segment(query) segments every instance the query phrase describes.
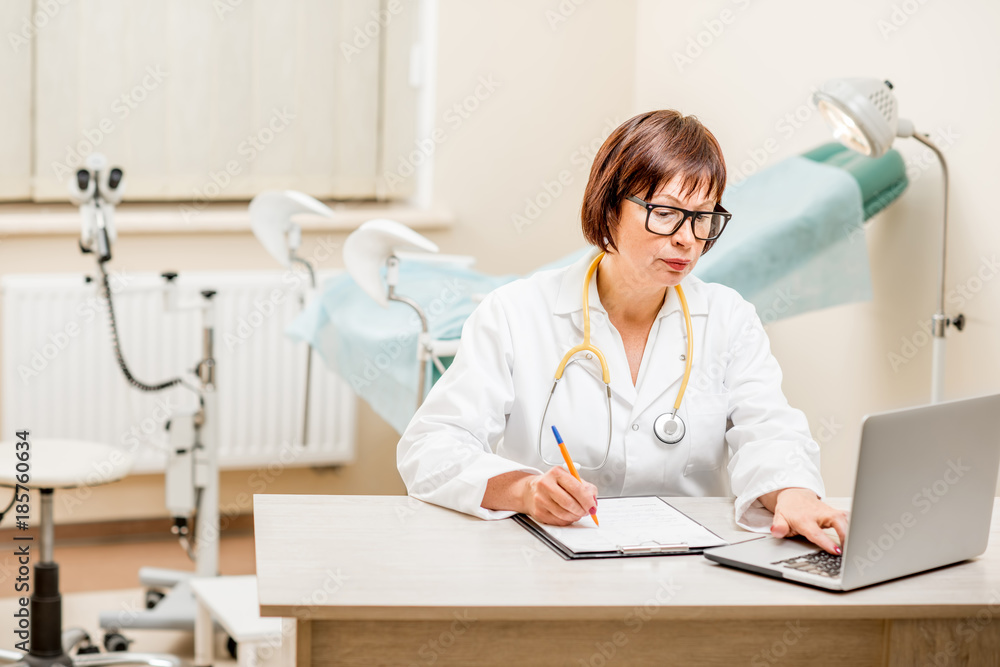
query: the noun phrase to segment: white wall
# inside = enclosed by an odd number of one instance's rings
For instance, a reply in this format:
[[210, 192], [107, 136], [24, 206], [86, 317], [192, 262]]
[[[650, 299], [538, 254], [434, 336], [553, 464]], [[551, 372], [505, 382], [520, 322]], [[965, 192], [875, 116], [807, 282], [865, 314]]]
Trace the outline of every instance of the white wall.
[[[811, 90], [831, 77], [874, 76], [893, 82], [902, 117], [912, 119], [919, 131], [950, 136], [946, 152], [951, 174], [951, 224], [948, 253], [947, 290], [968, 287], [970, 297], [953, 300], [970, 321], [964, 333], [949, 332], [946, 398], [957, 398], [1000, 389], [1000, 280], [992, 280], [1000, 269], [1000, 228], [995, 224], [992, 197], [1000, 142], [995, 119], [1000, 97], [993, 75], [1000, 65], [1000, 5], [986, 0], [960, 0], [951, 2], [844, 0], [834, 3], [809, 3], [790, 0], [719, 0], [709, 3], [639, 0], [637, 22], [636, 109], [671, 107], [699, 116], [721, 141], [731, 171], [774, 138], [779, 148], [766, 165], [830, 140], [826, 125], [808, 103]], [[931, 349], [920, 326], [936, 309], [942, 200], [940, 171], [929, 151], [913, 140], [898, 140], [895, 146], [905, 155], [913, 182], [906, 193], [870, 224], [867, 233], [875, 298], [872, 302], [834, 308], [775, 323], [768, 327], [773, 349], [785, 373], [784, 389], [792, 403], [806, 412], [823, 449], [823, 473], [831, 496], [852, 492], [861, 415], [889, 407], [929, 400]], [[893, 370], [889, 354], [913, 353], [912, 359]], [[676, 59], [690, 47], [691, 62]], [[903, 340], [917, 343], [913, 350], [904, 346]]]
[[[442, 242], [450, 251], [476, 254], [481, 270], [498, 273], [525, 272], [584, 245], [579, 223], [579, 209], [593, 154], [612, 129], [632, 114], [633, 102], [635, 7], [634, 1], [590, 2], [577, 6], [572, 1], [539, 0], [441, 0], [438, 95], [439, 125], [449, 132], [435, 155], [434, 199], [457, 213], [458, 225]], [[479, 77], [494, 78], [500, 86], [455, 129], [451, 127], [449, 109], [475, 91]], [[519, 214], [529, 223], [518, 228], [512, 218]], [[526, 199], [538, 206], [537, 217]]]
[[[613, 125], [644, 109], [670, 107], [698, 115], [717, 135], [732, 166], [773, 136], [781, 148], [766, 164], [829, 140], [829, 133], [807, 103], [811, 88], [833, 76], [877, 76], [892, 79], [903, 113], [926, 131], [947, 130], [958, 137], [947, 152], [953, 176], [949, 287], [972, 282], [984, 256], [993, 257], [1000, 235], [993, 221], [991, 195], [1000, 140], [991, 117], [1000, 104], [1000, 93], [991, 78], [1000, 67], [1000, 6], [984, 1], [925, 2], [899, 29], [883, 38], [876, 21], [891, 18], [894, 3], [845, 0], [833, 5], [786, 0], [692, 3], [675, 0], [586, 0], [440, 0], [437, 124], [445, 135], [434, 151], [434, 200], [457, 215], [454, 230], [429, 234], [445, 251], [475, 254], [483, 271], [522, 273], [582, 246], [578, 208], [593, 151]], [[887, 360], [933, 311], [937, 270], [940, 193], [938, 168], [931, 162], [903, 197], [869, 227], [875, 301], [806, 315], [769, 326], [773, 347], [785, 371], [784, 389], [794, 404], [805, 410], [823, 447], [824, 472], [831, 495], [850, 494], [860, 416], [866, 412], [925, 399], [929, 394], [929, 345], [894, 373]], [[248, 232], [228, 235], [121, 236], [115, 263], [125, 269], [274, 268], [271, 261]], [[366, 408], [360, 414], [361, 459], [356, 465], [337, 472], [287, 470], [267, 487], [272, 492], [397, 493], [403, 490], [394, 466], [395, 434]], [[966, 332], [950, 336], [947, 394], [954, 397], [1000, 389], [997, 341], [1000, 281], [987, 280], [961, 310], [971, 319]], [[163, 515], [161, 478], [144, 475], [98, 489], [85, 506], [59, 520], [76, 521]], [[0, 241], [0, 272], [90, 270], [92, 261], [80, 256], [70, 236], [11, 236]], [[679, 71], [672, 57], [727, 7], [734, 18], [693, 63]], [[223, 483], [223, 505], [235, 509], [240, 493], [252, 490], [246, 473], [229, 473]], [[788, 114], [801, 113], [803, 125], [786, 137], [776, 125]], [[526, 198], [542, 205], [532, 223], [518, 230], [512, 217], [531, 214]], [[568, 185], [548, 201], [545, 183], [557, 182], [561, 171]], [[909, 158], [924, 154], [913, 140], [897, 143]], [[474, 108], [464, 119], [452, 107], [463, 102]], [[494, 91], [481, 86], [480, 77], [497, 82]]]
[[[470, 253], [480, 258], [479, 268], [490, 273], [524, 272], [582, 246], [578, 211], [589, 164], [576, 156], [581, 145], [600, 140], [631, 113], [633, 103], [635, 2], [590, 2], [552, 26], [545, 10], [557, 11], [558, 1], [514, 0], [501, 3], [485, 0], [440, 0], [436, 125], [445, 134], [435, 150], [434, 203], [455, 212], [457, 220], [452, 231], [427, 233], [448, 252]], [[235, 234], [120, 235], [113, 264], [123, 270], [273, 269], [275, 265], [249, 232]], [[339, 470], [286, 469], [266, 483], [266, 493], [384, 494], [405, 492], [394, 464], [397, 435], [365, 405], [359, 413], [359, 461]], [[69, 508], [57, 500], [56, 517], [61, 523], [164, 516], [162, 476], [143, 474], [97, 489], [83, 504]], [[0, 237], [0, 272], [92, 271], [93, 258], [81, 256], [72, 236]], [[224, 514], [250, 511], [249, 493], [260, 490], [261, 471], [224, 472], [220, 499]], [[524, 211], [526, 198], [545, 197], [544, 183], [558, 180], [560, 171], [568, 171], [567, 186], [519, 233], [511, 216]], [[320, 235], [306, 234], [302, 254], [309, 256]], [[327, 242], [342, 243], [344, 233], [323, 234]], [[329, 269], [342, 266], [337, 257], [318, 268]], [[454, 104], [467, 104], [471, 111], [455, 112]], [[387, 169], [397, 168], [399, 159], [388, 158]]]

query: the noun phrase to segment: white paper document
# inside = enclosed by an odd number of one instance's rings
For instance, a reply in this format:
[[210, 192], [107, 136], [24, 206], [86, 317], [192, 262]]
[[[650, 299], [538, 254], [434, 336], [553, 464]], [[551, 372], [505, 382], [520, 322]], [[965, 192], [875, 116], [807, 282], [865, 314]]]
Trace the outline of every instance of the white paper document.
[[600, 498], [597, 513], [600, 526], [595, 525], [592, 518], [588, 516], [569, 526], [563, 527], [535, 524], [540, 529], [575, 553], [595, 553], [647, 548], [654, 551], [659, 548], [668, 549], [674, 547], [698, 549], [723, 545], [727, 543], [706, 528], [657, 497]]

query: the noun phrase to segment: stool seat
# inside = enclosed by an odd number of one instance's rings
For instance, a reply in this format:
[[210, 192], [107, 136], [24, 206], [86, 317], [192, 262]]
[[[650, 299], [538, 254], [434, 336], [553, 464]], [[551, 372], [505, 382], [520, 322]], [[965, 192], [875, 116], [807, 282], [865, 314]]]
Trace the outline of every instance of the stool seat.
[[[85, 486], [97, 486], [120, 480], [129, 473], [133, 464], [133, 458], [130, 453], [103, 443], [69, 439], [29, 439], [29, 482], [21, 485], [34, 489], [64, 489]], [[17, 453], [25, 450], [16, 450], [16, 442], [0, 442], [0, 486], [14, 487], [17, 483], [18, 465]]]

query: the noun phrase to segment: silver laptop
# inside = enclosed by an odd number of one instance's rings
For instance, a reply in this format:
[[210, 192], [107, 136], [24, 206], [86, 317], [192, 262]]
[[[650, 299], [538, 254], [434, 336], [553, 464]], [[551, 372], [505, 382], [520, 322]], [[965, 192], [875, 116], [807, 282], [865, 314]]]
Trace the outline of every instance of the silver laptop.
[[704, 555], [712, 561], [766, 575], [836, 591], [851, 590], [966, 560], [983, 553], [987, 547], [1000, 461], [1000, 394], [876, 414], [864, 418], [850, 523], [843, 556], [832, 555], [800, 538], [782, 539], [767, 537], [704, 551]]

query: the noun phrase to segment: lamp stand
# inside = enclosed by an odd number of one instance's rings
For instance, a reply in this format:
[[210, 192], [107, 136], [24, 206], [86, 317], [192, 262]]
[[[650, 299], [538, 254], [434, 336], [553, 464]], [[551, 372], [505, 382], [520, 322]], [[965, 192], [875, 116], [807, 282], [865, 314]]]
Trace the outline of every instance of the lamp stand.
[[949, 180], [947, 164], [943, 152], [925, 135], [914, 131], [913, 138], [931, 149], [937, 157], [941, 166], [944, 197], [944, 211], [941, 241], [941, 254], [939, 282], [938, 308], [932, 319], [932, 360], [931, 403], [939, 403], [943, 399], [946, 361], [946, 329], [950, 324], [960, 331], [964, 328], [964, 315], [960, 314], [950, 320], [945, 313], [947, 243]]

